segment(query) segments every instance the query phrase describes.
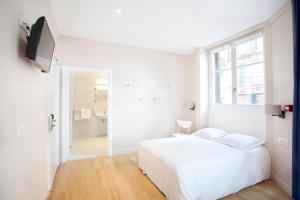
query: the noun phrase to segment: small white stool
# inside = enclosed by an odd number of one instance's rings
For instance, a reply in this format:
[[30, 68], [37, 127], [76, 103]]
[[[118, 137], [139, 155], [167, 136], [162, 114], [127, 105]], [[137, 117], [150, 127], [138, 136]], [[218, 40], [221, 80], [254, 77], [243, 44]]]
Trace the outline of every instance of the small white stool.
[[[179, 129], [177, 130], [180, 132], [176, 133], [173, 133], [172, 136], [174, 137], [185, 136], [189, 134], [190, 132], [191, 124], [192, 126], [192, 121], [177, 120], [177, 124]], [[182, 134], [181, 129], [187, 129], [187, 133], [183, 133]]]

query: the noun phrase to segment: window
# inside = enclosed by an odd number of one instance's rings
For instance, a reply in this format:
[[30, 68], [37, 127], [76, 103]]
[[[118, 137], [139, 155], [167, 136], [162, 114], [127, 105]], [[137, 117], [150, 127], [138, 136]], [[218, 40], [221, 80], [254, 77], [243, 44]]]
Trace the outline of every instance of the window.
[[212, 79], [214, 103], [225, 104], [231, 104], [235, 103], [245, 105], [262, 105], [264, 102], [264, 63], [263, 38], [262, 33], [242, 40], [234, 42], [230, 45], [219, 50], [212, 51], [211, 55], [212, 63]]
[[225, 49], [218, 52], [214, 53], [213, 59], [214, 65], [214, 81], [215, 101], [216, 103], [227, 104], [231, 104], [232, 102], [232, 94], [231, 96], [232, 90], [232, 72], [231, 55], [231, 51], [230, 47]]

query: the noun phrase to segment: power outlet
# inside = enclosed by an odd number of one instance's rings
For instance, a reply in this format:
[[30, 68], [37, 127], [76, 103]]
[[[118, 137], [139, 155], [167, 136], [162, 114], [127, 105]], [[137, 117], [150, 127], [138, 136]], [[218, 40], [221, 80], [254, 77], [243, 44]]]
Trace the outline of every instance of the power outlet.
[[22, 136], [26, 134], [27, 132], [27, 126], [25, 125], [21, 125], [20, 127], [19, 125], [18, 132], [18, 136]]
[[285, 146], [288, 146], [289, 145], [289, 141], [287, 139], [279, 137], [278, 140], [279, 143]]

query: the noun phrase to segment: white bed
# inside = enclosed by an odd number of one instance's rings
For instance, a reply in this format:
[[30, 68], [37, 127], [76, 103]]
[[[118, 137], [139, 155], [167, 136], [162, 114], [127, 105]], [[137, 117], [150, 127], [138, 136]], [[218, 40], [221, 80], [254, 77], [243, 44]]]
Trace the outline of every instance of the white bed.
[[150, 179], [166, 196], [168, 200], [210, 200], [220, 198], [236, 192], [248, 186], [253, 185], [264, 180], [269, 179], [270, 175], [270, 157], [268, 151], [262, 146], [250, 150], [244, 151], [238, 150], [222, 144], [195, 136], [191, 135], [187, 136], [158, 139], [143, 141], [139, 143], [139, 167]]

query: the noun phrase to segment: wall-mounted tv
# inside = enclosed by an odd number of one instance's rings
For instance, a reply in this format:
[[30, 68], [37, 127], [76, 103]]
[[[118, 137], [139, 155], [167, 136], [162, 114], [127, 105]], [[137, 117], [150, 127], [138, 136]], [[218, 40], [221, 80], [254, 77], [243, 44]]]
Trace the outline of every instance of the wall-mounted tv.
[[35, 61], [38, 65], [42, 72], [44, 72], [48, 73], [50, 70], [51, 63], [53, 55], [55, 44], [53, 37], [51, 33], [45, 17], [43, 16], [39, 18], [38, 18], [35, 24], [33, 24], [30, 30], [30, 34], [28, 38], [28, 42], [26, 50], [26, 57], [33, 61]]

